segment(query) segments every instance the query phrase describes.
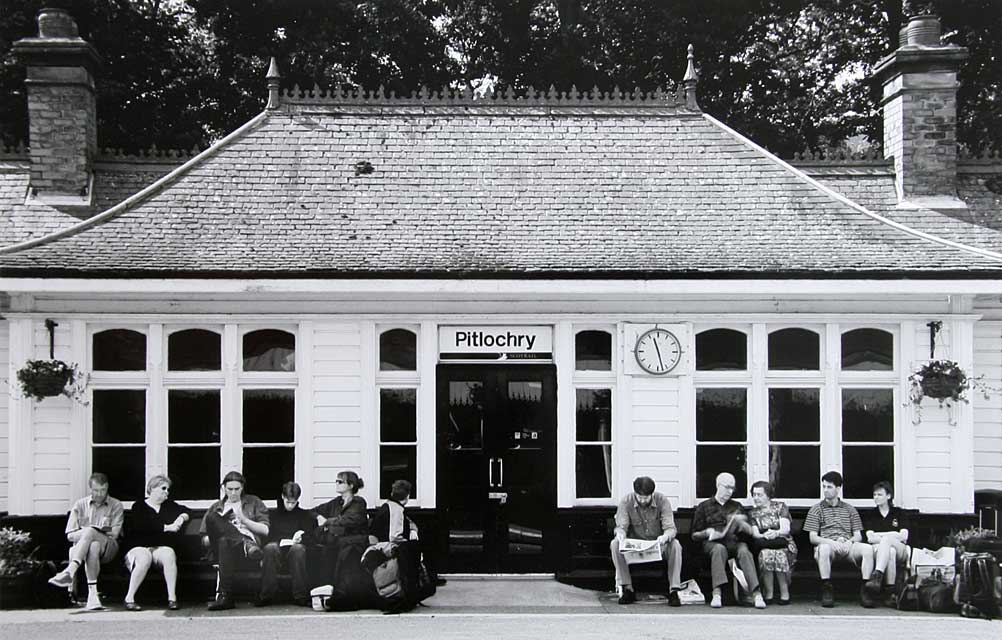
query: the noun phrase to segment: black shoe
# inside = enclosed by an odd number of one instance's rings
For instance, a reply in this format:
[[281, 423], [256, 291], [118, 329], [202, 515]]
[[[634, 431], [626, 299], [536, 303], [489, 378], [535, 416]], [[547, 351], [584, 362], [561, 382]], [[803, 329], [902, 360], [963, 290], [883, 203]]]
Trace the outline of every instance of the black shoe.
[[826, 581], [822, 583], [821, 600], [821, 607], [830, 608], [834, 607], [834, 590], [832, 584]]
[[258, 597], [253, 603], [253, 607], [264, 607], [272, 605], [272, 599], [269, 597]]
[[883, 571], [874, 571], [869, 579], [865, 581], [863, 586], [869, 593], [872, 599], [873, 598], [879, 597], [883, 581]]
[[865, 608], [874, 608], [876, 605], [875, 601], [866, 583], [864, 583], [860, 589], [860, 599], [861, 605]]
[[231, 598], [227, 595], [222, 594], [215, 599], [216, 600], [210, 602], [207, 607], [208, 611], [217, 611], [233, 609], [235, 608], [235, 604]]
[[633, 589], [623, 588], [622, 594], [618, 600], [618, 604], [623, 605], [627, 605], [636, 602], [636, 595]]
[[177, 600], [168, 600], [167, 605], [167, 609], [170, 610], [175, 611], [181, 609]]
[[667, 598], [668, 605], [672, 607], [681, 607], [682, 605], [677, 590], [673, 590], [668, 593]]
[[780, 598], [776, 600], [776, 604], [783, 606], [789, 605], [792, 603], [791, 602], [790, 598]]

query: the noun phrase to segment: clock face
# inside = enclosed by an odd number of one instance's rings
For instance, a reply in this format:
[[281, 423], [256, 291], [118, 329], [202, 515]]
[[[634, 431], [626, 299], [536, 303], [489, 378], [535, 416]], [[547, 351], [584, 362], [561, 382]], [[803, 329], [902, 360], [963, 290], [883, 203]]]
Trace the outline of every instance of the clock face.
[[644, 333], [638, 338], [634, 352], [638, 363], [645, 371], [657, 375], [667, 374], [675, 368], [681, 359], [682, 352], [681, 345], [677, 337], [671, 332], [665, 329], [655, 328]]

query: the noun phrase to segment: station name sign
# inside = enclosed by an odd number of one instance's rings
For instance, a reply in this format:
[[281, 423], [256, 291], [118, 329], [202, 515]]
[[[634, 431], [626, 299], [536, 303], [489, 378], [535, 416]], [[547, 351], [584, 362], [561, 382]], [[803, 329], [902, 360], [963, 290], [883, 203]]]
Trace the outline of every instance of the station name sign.
[[440, 359], [445, 360], [469, 360], [486, 361], [523, 360], [552, 360], [552, 326], [512, 326], [486, 325], [484, 326], [445, 326], [439, 328], [439, 341]]

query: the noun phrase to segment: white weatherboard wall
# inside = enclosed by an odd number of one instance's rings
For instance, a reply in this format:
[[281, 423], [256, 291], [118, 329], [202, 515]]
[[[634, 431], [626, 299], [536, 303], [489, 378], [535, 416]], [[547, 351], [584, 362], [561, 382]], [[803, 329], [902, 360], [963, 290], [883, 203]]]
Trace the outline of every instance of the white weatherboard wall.
[[[38, 402], [26, 400], [33, 403], [31, 433], [33, 442], [34, 460], [32, 479], [33, 488], [32, 497], [34, 513], [58, 513], [68, 510], [73, 500], [71, 473], [74, 466], [70, 453], [75, 449], [71, 443], [74, 402], [62, 395]], [[82, 363], [71, 350], [72, 321], [55, 318], [58, 325], [55, 330], [55, 344], [54, 357], [70, 363]], [[32, 358], [45, 359], [50, 358], [50, 346], [49, 333], [42, 320], [32, 321]]]
[[669, 497], [673, 505], [678, 505], [682, 501], [680, 477], [682, 427], [680, 423], [680, 377], [667, 377], [637, 376], [630, 379], [630, 390], [628, 394], [631, 418], [632, 470], [620, 478], [626, 486], [620, 488], [620, 495], [632, 489], [632, 478], [638, 476], [649, 476], [655, 481], [658, 491]]
[[15, 374], [16, 369], [11, 365], [9, 354], [9, 323], [5, 320], [0, 320], [0, 374], [6, 383], [0, 386], [0, 511], [8, 511], [9, 481], [9, 416], [10, 396], [13, 385], [17, 384]]
[[[365, 478], [366, 465], [365, 460], [370, 446], [363, 434], [363, 424], [372, 424], [372, 420], [363, 421], [363, 396], [372, 393], [372, 384], [368, 380], [372, 375], [371, 359], [363, 348], [363, 326], [358, 323], [335, 323], [319, 321], [313, 323], [312, 343], [312, 453], [313, 459], [312, 498], [316, 503], [335, 497], [334, 478], [339, 471], [350, 470], [360, 474], [373, 489], [376, 485], [376, 478]], [[362, 495], [373, 496], [365, 488]]]
[[[974, 480], [975, 490], [984, 489], [1002, 489], [1002, 393], [992, 393], [988, 399], [974, 389], [970, 394], [974, 417]], [[983, 376], [983, 382], [994, 389], [1002, 389], [1002, 322], [989, 322], [983, 321], [976, 324], [974, 331], [974, 376]]]

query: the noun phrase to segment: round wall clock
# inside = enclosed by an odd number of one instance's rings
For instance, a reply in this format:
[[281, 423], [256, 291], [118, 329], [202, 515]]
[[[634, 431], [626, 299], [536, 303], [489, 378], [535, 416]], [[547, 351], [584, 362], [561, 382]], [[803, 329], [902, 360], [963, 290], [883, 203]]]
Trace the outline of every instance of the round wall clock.
[[670, 331], [660, 328], [654, 328], [643, 333], [637, 340], [634, 351], [636, 359], [642, 369], [652, 374], [659, 375], [667, 374], [677, 366], [681, 359], [682, 351], [679, 339]]

